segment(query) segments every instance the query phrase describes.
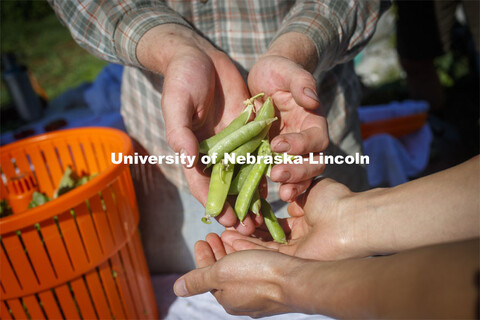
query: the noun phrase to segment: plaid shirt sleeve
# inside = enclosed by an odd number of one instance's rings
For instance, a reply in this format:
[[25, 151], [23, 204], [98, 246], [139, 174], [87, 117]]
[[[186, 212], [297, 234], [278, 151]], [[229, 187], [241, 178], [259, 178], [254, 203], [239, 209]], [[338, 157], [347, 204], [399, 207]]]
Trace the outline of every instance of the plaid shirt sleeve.
[[298, 32], [306, 35], [312, 40], [316, 47], [318, 55], [319, 67], [322, 70], [328, 70], [338, 64], [346, 62], [354, 58], [357, 53], [363, 48], [374, 33], [376, 24], [381, 12], [388, 7], [388, 3], [382, 2], [380, 0], [370, 1], [334, 0], [318, 0], [316, 1], [297, 1], [285, 17], [282, 24], [273, 41], [281, 35], [290, 32]]
[[75, 41], [85, 49], [97, 57], [114, 63], [142, 67], [136, 56], [136, 49], [138, 41], [148, 30], [161, 24], [172, 23], [183, 25], [190, 28], [190, 26], [183, 18], [161, 1], [149, 0], [140, 1], [130, 0], [110, 0], [106, 1], [98, 0], [48, 0], [59, 18], [69, 29]]

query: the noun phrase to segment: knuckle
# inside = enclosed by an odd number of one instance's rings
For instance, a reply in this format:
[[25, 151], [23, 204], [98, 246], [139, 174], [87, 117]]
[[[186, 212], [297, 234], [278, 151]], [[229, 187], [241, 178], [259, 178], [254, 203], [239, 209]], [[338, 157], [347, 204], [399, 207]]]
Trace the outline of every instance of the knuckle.
[[215, 266], [215, 274], [219, 282], [222, 282], [223, 280], [224, 279], [229, 279], [227, 278], [231, 277], [231, 270], [228, 269], [224, 264], [220, 263], [217, 263], [213, 266]]
[[315, 79], [311, 73], [306, 70], [302, 68], [299, 73], [298, 75], [301, 80], [310, 84], [313, 84], [316, 89], [316, 83]]
[[175, 127], [171, 127], [166, 129], [166, 136], [167, 142], [172, 148], [175, 143], [176, 139], [177, 136], [178, 138], [177, 132], [177, 128]]
[[202, 275], [198, 277], [191, 277], [188, 282], [187, 280], [185, 283], [186, 286], [188, 291], [191, 292], [198, 292], [198, 290], [201, 286], [200, 287], [201, 282], [201, 278], [205, 277]]
[[324, 178], [320, 180], [319, 180], [316, 185], [319, 187], [312, 189], [316, 195], [318, 192], [318, 196], [321, 197], [322, 197], [324, 193], [334, 188], [334, 185], [337, 184], [335, 181], [329, 178]]
[[321, 138], [320, 149], [319, 151], [323, 151], [326, 150], [329, 145], [329, 139], [325, 138], [323, 138], [322, 140]]
[[313, 180], [309, 179], [305, 181], [304, 181], [298, 185], [297, 184], [298, 195], [299, 195], [306, 190], [307, 190], [310, 185], [312, 181]]
[[207, 287], [211, 287], [213, 285], [212, 280], [211, 278], [210, 280], [210, 272], [199, 272], [195, 275], [197, 276], [192, 277], [185, 283], [188, 291], [198, 293], [202, 291]]
[[323, 173], [326, 167], [326, 165], [324, 164], [319, 164], [321, 165], [316, 165], [314, 166], [312, 171], [311, 178], [315, 177]]
[[298, 150], [297, 154], [306, 154], [312, 151], [310, 150], [309, 146], [309, 142], [311, 141], [311, 137], [309, 137], [308, 133], [304, 131], [300, 131], [299, 134], [298, 145], [297, 143]]
[[305, 165], [291, 165], [290, 168], [291, 166], [290, 170], [286, 170], [290, 172], [290, 178], [286, 181], [289, 183], [293, 183], [299, 181], [304, 180], [304, 178], [306, 171]]

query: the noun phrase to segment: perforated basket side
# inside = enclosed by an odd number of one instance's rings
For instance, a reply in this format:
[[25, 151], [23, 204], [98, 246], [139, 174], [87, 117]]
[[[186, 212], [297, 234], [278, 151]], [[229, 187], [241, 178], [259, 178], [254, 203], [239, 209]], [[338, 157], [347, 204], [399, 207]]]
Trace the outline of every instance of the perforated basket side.
[[5, 181], [25, 171], [37, 178], [40, 191], [52, 196], [57, 185], [67, 167], [71, 167], [78, 175], [99, 173], [87, 183], [52, 201], [23, 213], [0, 219], [0, 315], [1, 319], [18, 318], [79, 318], [156, 318], [156, 307], [147, 267], [137, 232], [138, 216], [135, 195], [128, 165], [113, 165], [109, 160], [111, 152], [133, 153], [129, 137], [117, 130], [98, 128], [87, 128], [61, 131], [28, 139], [2, 148], [0, 153], [2, 181], [0, 188], [2, 198], [9, 193]]
[[[131, 238], [138, 225], [138, 212], [128, 199], [126, 195], [127, 189], [120, 176], [112, 185], [105, 187], [100, 193], [93, 196], [69, 210], [35, 224], [1, 236], [0, 242], [1, 246], [0, 261], [2, 268], [0, 276], [2, 299], [24, 296], [50, 288], [70, 280], [94, 268], [114, 254]], [[127, 170], [122, 176], [128, 174]]]
[[125, 319], [154, 319], [158, 317], [153, 296], [149, 294], [152, 290], [144, 255], [140, 249], [141, 245], [138, 233], [135, 233], [131, 240], [113, 256], [89, 272], [56, 287], [30, 295], [0, 301], [0, 319]]

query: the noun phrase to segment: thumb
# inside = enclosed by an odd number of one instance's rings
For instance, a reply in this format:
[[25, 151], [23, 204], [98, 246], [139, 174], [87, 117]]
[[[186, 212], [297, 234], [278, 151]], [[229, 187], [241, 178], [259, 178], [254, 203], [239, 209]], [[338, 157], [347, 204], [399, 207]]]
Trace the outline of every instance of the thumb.
[[320, 101], [317, 94], [316, 89], [316, 81], [311, 73], [307, 71], [297, 64], [292, 64], [287, 74], [286, 72], [284, 78], [286, 81], [286, 90], [290, 91], [296, 103], [300, 106], [306, 109], [313, 110], [319, 107]]
[[316, 90], [317, 86], [316, 81], [311, 73], [306, 70], [300, 65], [287, 58], [279, 56], [267, 56], [260, 59], [249, 74], [248, 83], [252, 93], [264, 92], [269, 96], [279, 91], [290, 92], [297, 105], [309, 110], [313, 110], [319, 107], [320, 103]]
[[173, 288], [176, 295], [180, 297], [185, 297], [199, 294], [207, 292], [215, 289], [213, 285], [213, 279], [211, 279], [211, 267], [206, 267], [204, 268], [196, 269], [189, 272], [183, 276], [178, 279], [174, 284]]

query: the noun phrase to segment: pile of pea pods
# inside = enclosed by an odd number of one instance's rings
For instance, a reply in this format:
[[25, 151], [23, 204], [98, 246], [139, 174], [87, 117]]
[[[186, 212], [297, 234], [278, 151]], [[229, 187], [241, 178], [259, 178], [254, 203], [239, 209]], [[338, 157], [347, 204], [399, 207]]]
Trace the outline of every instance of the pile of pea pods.
[[257, 215], [262, 214], [266, 225], [274, 241], [281, 243], [286, 243], [286, 237], [269, 203], [261, 197], [258, 187], [263, 176], [267, 174], [270, 165], [263, 160], [248, 164], [227, 163], [222, 160], [225, 154], [231, 154], [234, 160], [241, 156], [245, 157], [249, 154], [254, 154], [259, 156], [268, 156], [272, 154], [268, 140], [268, 133], [272, 123], [277, 120], [272, 100], [268, 97], [256, 114], [255, 118], [250, 122], [251, 114], [255, 109], [253, 103], [256, 98], [263, 97], [263, 92], [245, 101], [245, 108], [241, 114], [219, 133], [205, 140], [200, 143], [200, 152], [216, 158], [215, 163], [212, 168], [207, 202], [205, 208], [205, 216], [201, 218], [204, 223], [211, 223], [210, 218], [218, 216], [222, 211], [228, 196], [236, 196], [235, 202], [232, 206], [238, 219], [242, 222], [250, 211]]

